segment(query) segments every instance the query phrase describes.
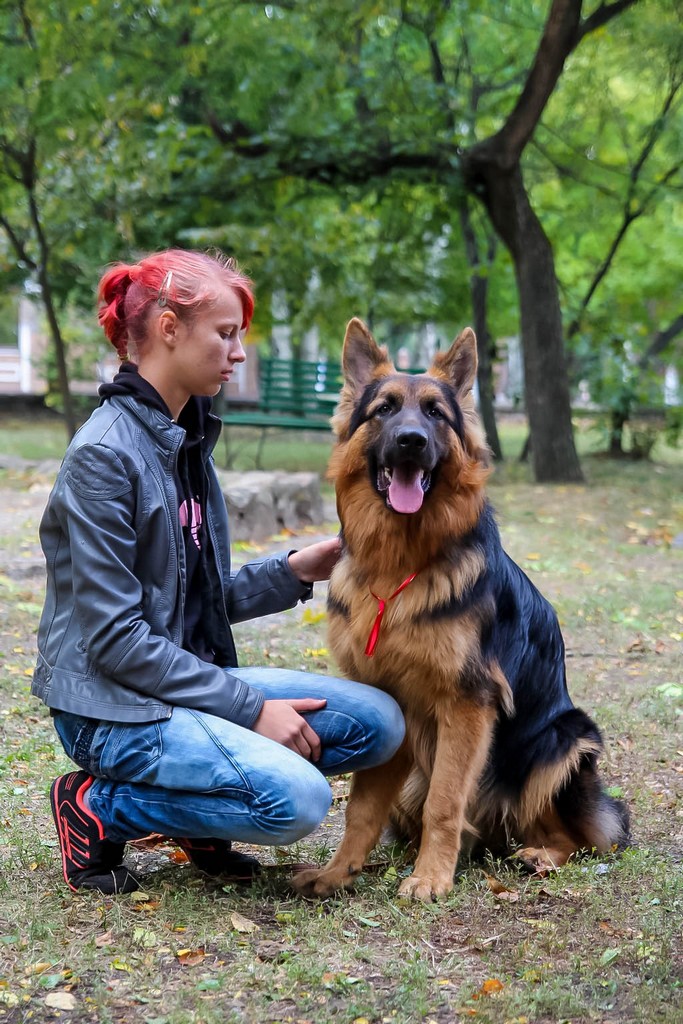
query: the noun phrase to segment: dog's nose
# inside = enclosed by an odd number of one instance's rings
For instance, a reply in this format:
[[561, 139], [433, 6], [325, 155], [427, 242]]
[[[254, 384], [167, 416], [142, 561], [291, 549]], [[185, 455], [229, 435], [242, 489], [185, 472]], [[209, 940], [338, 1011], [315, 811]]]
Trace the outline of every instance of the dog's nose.
[[399, 432], [396, 439], [400, 450], [405, 454], [409, 454], [422, 452], [426, 448], [428, 441], [428, 436], [423, 430], [412, 428]]

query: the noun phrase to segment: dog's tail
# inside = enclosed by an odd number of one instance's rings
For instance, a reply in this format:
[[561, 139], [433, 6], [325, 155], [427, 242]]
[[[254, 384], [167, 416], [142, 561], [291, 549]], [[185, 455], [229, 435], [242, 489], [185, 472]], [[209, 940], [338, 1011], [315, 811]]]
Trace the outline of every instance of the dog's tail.
[[571, 776], [566, 785], [555, 796], [555, 807], [564, 823], [576, 837], [582, 848], [600, 853], [624, 849], [630, 842], [630, 818], [628, 810], [624, 802], [609, 795], [603, 790], [597, 770], [594, 755], [584, 759], [577, 772]]

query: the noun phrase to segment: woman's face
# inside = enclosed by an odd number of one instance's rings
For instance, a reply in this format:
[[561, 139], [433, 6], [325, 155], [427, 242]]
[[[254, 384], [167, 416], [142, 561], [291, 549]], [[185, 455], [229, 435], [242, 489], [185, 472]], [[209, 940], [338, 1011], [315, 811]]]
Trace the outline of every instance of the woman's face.
[[243, 310], [240, 296], [228, 286], [222, 285], [216, 302], [201, 308], [193, 319], [186, 322], [178, 321], [177, 330], [177, 344], [174, 354], [176, 381], [190, 395], [215, 396], [230, 378], [236, 364], [244, 361], [246, 357], [241, 338], [242, 334]]

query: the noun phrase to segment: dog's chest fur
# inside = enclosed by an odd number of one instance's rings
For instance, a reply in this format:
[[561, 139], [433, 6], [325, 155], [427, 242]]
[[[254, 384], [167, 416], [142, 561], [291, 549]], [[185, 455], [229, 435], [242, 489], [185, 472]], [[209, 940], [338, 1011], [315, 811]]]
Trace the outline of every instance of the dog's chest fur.
[[[330, 584], [329, 613], [329, 638], [332, 649], [344, 673], [350, 677], [388, 691], [405, 709], [415, 702], [421, 706], [457, 697], [468, 667], [480, 659], [480, 637], [479, 620], [459, 598], [471, 590], [483, 570], [481, 560], [474, 554], [463, 560], [456, 572], [447, 562], [423, 570], [394, 599], [388, 600], [403, 581], [392, 573], [382, 573], [372, 576], [347, 553], [335, 569]], [[385, 600], [386, 604], [374, 653], [369, 657], [365, 652], [380, 607], [378, 599]]]

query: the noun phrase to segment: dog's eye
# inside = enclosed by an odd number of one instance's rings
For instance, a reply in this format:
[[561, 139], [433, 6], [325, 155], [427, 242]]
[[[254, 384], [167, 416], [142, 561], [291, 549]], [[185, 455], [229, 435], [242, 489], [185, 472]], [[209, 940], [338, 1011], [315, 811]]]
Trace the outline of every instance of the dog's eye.
[[392, 407], [389, 402], [384, 402], [376, 408], [375, 413], [376, 416], [386, 416], [392, 412]]
[[444, 415], [439, 407], [435, 405], [429, 405], [426, 410], [426, 415], [432, 418], [437, 419], [444, 419]]

